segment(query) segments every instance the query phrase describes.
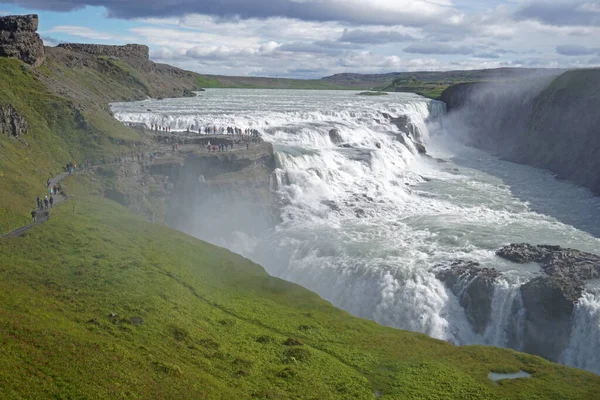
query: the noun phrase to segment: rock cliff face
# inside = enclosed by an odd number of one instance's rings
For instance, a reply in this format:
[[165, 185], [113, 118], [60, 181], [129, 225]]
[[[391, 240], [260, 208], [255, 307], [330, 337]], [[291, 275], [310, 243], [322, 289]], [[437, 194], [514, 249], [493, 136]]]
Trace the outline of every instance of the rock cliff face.
[[121, 46], [109, 45], [83, 44], [73, 43], [65, 43], [63, 44], [59, 44], [57, 47], [76, 52], [99, 56], [104, 56], [120, 58], [131, 58], [149, 60], [149, 49], [146, 45], [130, 44]]
[[250, 152], [205, 154], [189, 155], [179, 167], [171, 165], [166, 169], [160, 166], [153, 167], [152, 174], [166, 173], [174, 184], [173, 189], [168, 198], [166, 211], [166, 221], [171, 226], [205, 240], [215, 243], [221, 238], [229, 237], [234, 232], [257, 235], [275, 224], [278, 218], [276, 199], [273, 190], [273, 172], [275, 168], [275, 160], [272, 145], [267, 142]]
[[[158, 158], [150, 165], [143, 166], [133, 163], [123, 166], [117, 174], [119, 182], [113, 190], [107, 191], [105, 195], [142, 214], [147, 214], [149, 218], [213, 243], [222, 238], [230, 237], [231, 233], [257, 234], [273, 226], [279, 219], [278, 205], [274, 190], [276, 181], [273, 175], [275, 167], [275, 158], [272, 144], [266, 143], [251, 146], [247, 151], [244, 145], [235, 144], [232, 150], [225, 152], [207, 152], [203, 146], [182, 140], [178, 140], [181, 146], [179, 152], [166, 151], [157, 153]], [[210, 143], [215, 145], [220, 142], [213, 138]]]
[[28, 64], [35, 66], [41, 65], [44, 61], [45, 55], [43, 43], [40, 37], [36, 32], [38, 28], [38, 15], [25, 15], [23, 16], [10, 16], [0, 17], [0, 57], [7, 57], [16, 58]]
[[508, 160], [551, 170], [561, 178], [571, 180], [600, 194], [600, 115], [597, 111], [600, 107], [600, 69], [568, 71], [555, 78], [539, 77], [516, 83], [479, 83], [461, 84], [450, 87], [441, 95], [450, 112], [447, 127], [455, 126], [455, 131], [466, 132], [468, 144], [488, 150]]
[[27, 121], [23, 117], [19, 115], [15, 108], [9, 104], [0, 107], [0, 133], [17, 137], [27, 132], [29, 128]]
[[449, 269], [440, 270], [436, 275], [458, 298], [460, 304], [465, 310], [466, 315], [474, 331], [479, 334], [483, 334], [491, 318], [491, 307], [494, 290], [494, 282], [501, 275], [497, 270], [486, 268], [481, 268], [479, 264], [465, 261], [457, 261], [452, 264]]

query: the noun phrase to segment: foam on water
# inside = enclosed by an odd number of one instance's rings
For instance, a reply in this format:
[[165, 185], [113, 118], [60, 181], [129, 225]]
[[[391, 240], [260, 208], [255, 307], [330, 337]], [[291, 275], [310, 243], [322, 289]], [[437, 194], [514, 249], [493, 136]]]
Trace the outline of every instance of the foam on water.
[[[207, 126], [231, 126], [256, 128], [275, 146], [277, 166], [276, 185], [282, 206], [282, 223], [254, 238], [237, 231], [224, 238], [206, 237], [200, 238], [231, 248], [265, 266], [271, 274], [301, 284], [354, 315], [369, 318], [386, 325], [420, 332], [458, 344], [481, 343], [502, 346], [508, 345], [507, 329], [519, 330], [522, 313], [513, 312], [521, 303], [518, 287], [540, 271], [537, 265], [519, 266], [499, 260], [494, 253], [500, 246], [514, 242], [555, 244], [598, 253], [600, 246], [594, 227], [600, 226], [600, 200], [569, 184], [557, 181], [544, 171], [504, 162], [479, 151], [465, 148], [440, 134], [444, 105], [409, 93], [377, 97], [356, 96], [356, 92], [252, 90], [208, 90], [196, 98], [114, 104], [115, 116], [122, 121], [169, 126], [176, 131]], [[483, 335], [474, 334], [457, 299], [435, 276], [435, 267], [460, 258], [504, 271], [505, 278], [497, 282], [492, 303], [492, 320]], [[599, 372], [600, 360], [585, 349], [600, 330], [600, 296], [588, 292], [577, 307], [571, 344], [563, 356], [564, 363]], [[417, 131], [409, 136], [381, 115], [406, 116]], [[444, 158], [445, 162], [419, 157], [416, 144], [425, 144], [431, 154]], [[336, 128], [347, 147], [332, 143], [327, 132]]]

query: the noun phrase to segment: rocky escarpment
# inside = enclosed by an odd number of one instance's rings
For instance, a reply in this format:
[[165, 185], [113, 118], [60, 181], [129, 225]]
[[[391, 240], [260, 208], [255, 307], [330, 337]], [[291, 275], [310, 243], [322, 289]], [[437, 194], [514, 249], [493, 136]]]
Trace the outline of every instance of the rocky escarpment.
[[[208, 152], [203, 145], [179, 136], [179, 151], [172, 152], [171, 144], [162, 145], [154, 153], [156, 159], [149, 163], [148, 156], [140, 162], [134, 157], [109, 174], [117, 177], [117, 183], [113, 189], [105, 191], [105, 196], [147, 216], [152, 220], [163, 223], [207, 241], [214, 242], [219, 238], [228, 237], [233, 231], [248, 234], [259, 233], [275, 224], [279, 218], [274, 179], [275, 159], [272, 145], [268, 143], [252, 144], [248, 150], [245, 145], [235, 144], [227, 151]], [[223, 137], [210, 137], [211, 145], [233, 144]]]
[[508, 83], [484, 83], [461, 84], [450, 87], [441, 95], [450, 113], [445, 126], [456, 133], [465, 134], [469, 144], [492, 152], [508, 160], [551, 170], [561, 178], [571, 180], [600, 194], [600, 115], [597, 111], [600, 107], [600, 69], [568, 71], [557, 77], [540, 76], [524, 82]]
[[[148, 47], [139, 45], [111, 46], [68, 44], [46, 48], [47, 60], [45, 65], [52, 73], [51, 75], [41, 74], [40, 78], [54, 91], [65, 97], [75, 98], [78, 103], [93, 100], [94, 104], [107, 104], [111, 102], [141, 100], [148, 97], [161, 98], [189, 96], [194, 90], [198, 90], [198, 74], [167, 65], [154, 63], [148, 59]], [[86, 80], [83, 85], [79, 77], [64, 73], [64, 67], [77, 72], [85, 73]], [[102, 77], [110, 77], [109, 83]]]
[[149, 50], [148, 46], [136, 44], [131, 44], [116, 46], [118, 45], [102, 45], [92, 44], [70, 43], [62, 43], [56, 47], [76, 52], [88, 54], [96, 56], [104, 56], [120, 58], [129, 58], [149, 60]]
[[[558, 361], [568, 345], [572, 327], [572, 319], [574, 308], [583, 293], [585, 284], [589, 281], [600, 278], [600, 256], [571, 249], [565, 249], [558, 246], [519, 244], [513, 244], [496, 251], [499, 257], [518, 264], [539, 263], [543, 273], [523, 285], [519, 289], [519, 295], [513, 302], [508, 324], [506, 328], [507, 346], [533, 354], [539, 355], [553, 361]], [[457, 297], [476, 333], [483, 334], [492, 317], [492, 301], [495, 289], [494, 282], [503, 275], [494, 268], [482, 268], [479, 264], [465, 261], [457, 261], [448, 268], [438, 271], [436, 275]]]
[[7, 57], [16, 58], [28, 64], [35, 66], [41, 65], [44, 61], [45, 55], [43, 43], [40, 37], [36, 32], [38, 28], [38, 15], [25, 15], [23, 16], [10, 16], [0, 17], [0, 57]]
[[27, 133], [29, 126], [27, 122], [17, 111], [12, 105], [8, 104], [9, 105], [0, 106], [0, 133], [7, 135], [10, 135], [14, 137], [18, 137], [22, 134]]

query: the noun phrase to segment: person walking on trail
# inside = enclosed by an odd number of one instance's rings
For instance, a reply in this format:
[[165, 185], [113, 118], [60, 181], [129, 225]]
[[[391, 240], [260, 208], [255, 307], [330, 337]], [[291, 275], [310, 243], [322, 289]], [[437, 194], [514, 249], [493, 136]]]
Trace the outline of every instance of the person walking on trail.
[[37, 212], [36, 210], [32, 210], [31, 212], [32, 222], [33, 223], [35, 224], [37, 221]]
[[53, 196], [50, 196], [49, 202], [50, 204], [50, 208], [52, 208], [54, 203], [54, 199]]
[[47, 196], [45, 196], [44, 201], [44, 207], [45, 205], [44, 209], [47, 210], [48, 210], [49, 204], [49, 200]]
[[47, 181], [47, 187], [49, 188], [51, 184], [51, 182], [50, 177]]
[[42, 209], [42, 202], [40, 198], [41, 197], [37, 197], [37, 207], [38, 209]]

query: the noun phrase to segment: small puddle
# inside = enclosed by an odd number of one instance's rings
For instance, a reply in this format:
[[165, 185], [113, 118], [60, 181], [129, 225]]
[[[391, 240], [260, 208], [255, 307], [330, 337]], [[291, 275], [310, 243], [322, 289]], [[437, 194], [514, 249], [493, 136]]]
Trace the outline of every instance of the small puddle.
[[523, 371], [518, 371], [520, 372], [507, 374], [505, 373], [499, 373], [491, 372], [488, 374], [488, 378], [495, 382], [506, 379], [511, 379], [528, 378], [532, 376], [531, 374]]

